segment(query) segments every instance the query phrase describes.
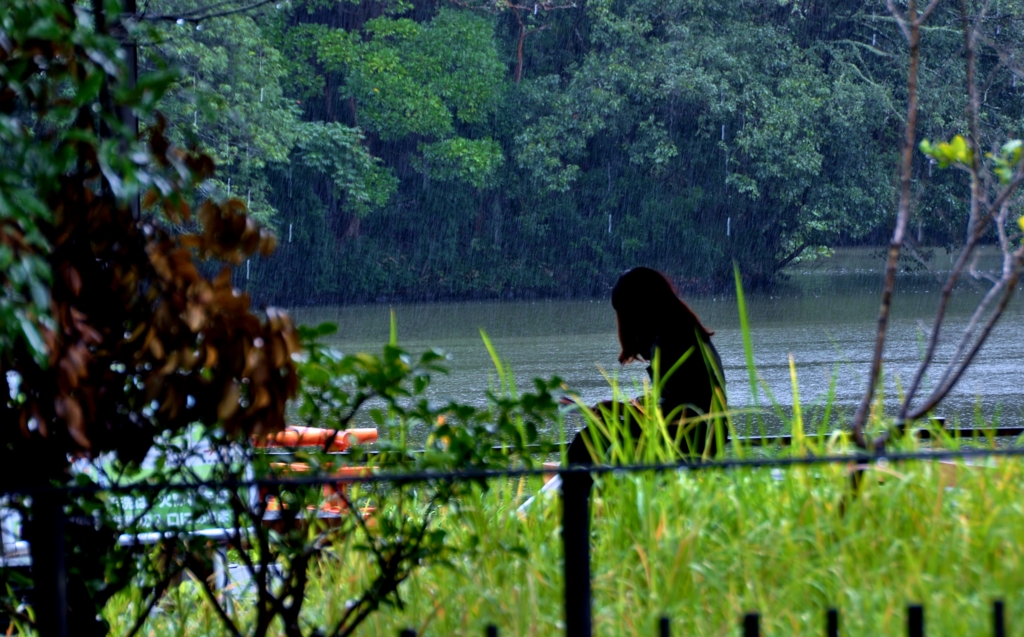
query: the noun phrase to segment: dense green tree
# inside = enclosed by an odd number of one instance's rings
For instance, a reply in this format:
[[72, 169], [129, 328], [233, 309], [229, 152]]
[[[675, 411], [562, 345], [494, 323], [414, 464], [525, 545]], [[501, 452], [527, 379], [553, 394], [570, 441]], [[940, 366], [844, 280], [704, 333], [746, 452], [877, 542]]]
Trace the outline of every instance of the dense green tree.
[[[828, 247], [883, 240], [895, 200], [896, 152], [902, 129], [903, 69], [908, 62], [898, 29], [883, 6], [852, 2], [743, 2], [727, 6], [693, 0], [603, 0], [533, 4], [471, 0], [397, 2], [294, 0], [243, 18], [234, 15], [231, 30], [168, 24], [166, 37], [191, 41], [163, 47], [192, 68], [201, 59], [250, 60], [210, 75], [206, 98], [182, 97], [180, 110], [187, 116], [199, 102], [237, 104], [219, 136], [200, 141], [209, 149], [230, 148], [231, 175], [294, 241], [284, 247], [298, 260], [257, 264], [250, 289], [291, 302], [410, 297], [600, 294], [623, 268], [642, 263], [663, 269], [688, 287], [705, 289], [728, 284], [733, 259], [751, 283], [771, 285], [788, 262]], [[957, 6], [941, 6], [924, 34], [921, 78], [923, 136], [945, 140], [964, 127], [961, 67], [951, 63], [962, 46]], [[980, 60], [994, 141], [1020, 126], [1021, 109], [1016, 86], [1021, 13], [1013, 2], [993, 2], [980, 25], [985, 36]], [[927, 244], [953, 244], [967, 218], [958, 195], [962, 174], [934, 171], [922, 155], [915, 164], [918, 185], [913, 238]], [[257, 85], [274, 100], [276, 110], [256, 112]], [[258, 138], [277, 146], [242, 159]]]
[[[298, 104], [283, 95], [281, 78], [287, 71], [279, 51], [272, 46], [257, 23], [261, 15], [240, 13], [198, 23], [168, 20], [155, 23], [141, 49], [141, 66], [145, 69], [164, 67], [169, 63], [180, 72], [180, 79], [160, 106], [171, 125], [169, 131], [172, 140], [182, 145], [196, 145], [211, 155], [221, 170], [204, 188], [245, 198], [254, 216], [268, 222], [276, 212], [268, 201], [267, 164], [286, 164], [299, 133]], [[196, 0], [165, 0], [148, 4], [147, 10], [162, 15], [187, 14], [202, 7]]]

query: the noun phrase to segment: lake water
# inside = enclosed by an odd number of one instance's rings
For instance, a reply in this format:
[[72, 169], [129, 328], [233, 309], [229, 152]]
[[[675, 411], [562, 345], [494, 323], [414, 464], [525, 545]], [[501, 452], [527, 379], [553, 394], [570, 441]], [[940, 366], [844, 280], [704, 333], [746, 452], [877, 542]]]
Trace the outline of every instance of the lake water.
[[[614, 312], [606, 299], [347, 306], [293, 310], [299, 323], [337, 322], [340, 330], [333, 344], [343, 351], [378, 351], [387, 338], [390, 309], [396, 310], [400, 344], [413, 353], [436, 346], [450, 353], [449, 375], [434, 378], [430, 399], [483, 404], [485, 390], [496, 375], [478, 331], [485, 330], [501, 355], [513, 369], [519, 387], [530, 387], [532, 377], [560, 376], [574, 392], [591, 404], [611, 396], [604, 374], [617, 375], [622, 384], [641, 383], [646, 375], [642, 364], [619, 366]], [[769, 294], [748, 294], [748, 307], [756, 366], [780, 406], [788, 413], [793, 403], [789, 371], [789, 355], [795, 360], [805, 420], [823, 401], [834, 378], [836, 404], [842, 422], [848, 422], [865, 388], [880, 299], [882, 261], [869, 250], [837, 251], [836, 256], [791, 268], [785, 281]], [[969, 371], [936, 413], [965, 426], [976, 424], [976, 414], [1008, 424], [1018, 424], [1024, 411], [1024, 305], [1017, 295]], [[893, 414], [900, 386], [910, 383], [937, 305], [940, 286], [933, 274], [922, 272], [901, 274], [895, 295], [886, 352], [886, 405]], [[722, 357], [731, 407], [752, 406], [735, 295], [685, 298], [709, 329], [716, 331], [713, 340]], [[988, 284], [964, 283], [955, 294], [945, 326], [938, 360], [944, 363]], [[937, 270], [941, 270], [948, 257], [937, 250]], [[990, 253], [981, 264], [993, 268], [998, 263]], [[768, 416], [769, 429], [778, 430], [778, 419]], [[758, 404], [769, 404], [763, 393]]]

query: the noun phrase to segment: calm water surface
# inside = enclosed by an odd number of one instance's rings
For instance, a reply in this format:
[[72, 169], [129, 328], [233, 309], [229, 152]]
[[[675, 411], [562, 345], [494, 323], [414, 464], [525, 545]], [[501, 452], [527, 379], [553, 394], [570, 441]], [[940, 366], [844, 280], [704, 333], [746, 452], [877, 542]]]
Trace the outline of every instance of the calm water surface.
[[[401, 344], [413, 353], [436, 346], [450, 353], [450, 375], [434, 378], [430, 399], [484, 403], [484, 391], [495, 378], [494, 369], [479, 334], [483, 328], [514, 372], [519, 388], [531, 387], [530, 378], [558, 375], [589, 404], [611, 397], [605, 374], [617, 376], [622, 384], [642, 383], [646, 375], [642, 364], [619, 366], [614, 313], [608, 299], [395, 305]], [[882, 284], [878, 260], [862, 250], [796, 269], [773, 293], [747, 295], [756, 366], [778, 404], [788, 413], [794, 400], [788, 367], [790, 355], [795, 360], [805, 419], [822, 404], [834, 380], [835, 403], [844, 422], [851, 416], [865, 387]], [[966, 426], [976, 423], [977, 415], [1016, 424], [1024, 411], [1024, 303], [1015, 298], [979, 356], [937, 413]], [[924, 346], [938, 300], [939, 283], [925, 272], [901, 276], [895, 298], [886, 354], [886, 405], [894, 412], [899, 388], [909, 383]], [[753, 406], [734, 296], [686, 298], [715, 336], [713, 340], [722, 357], [731, 407]], [[336, 322], [340, 328], [334, 344], [344, 351], [378, 351], [388, 336], [389, 305], [303, 308], [292, 313], [300, 323]], [[945, 362], [985, 287], [966, 284], [956, 293], [943, 334], [939, 360]], [[762, 392], [759, 405], [770, 404]]]

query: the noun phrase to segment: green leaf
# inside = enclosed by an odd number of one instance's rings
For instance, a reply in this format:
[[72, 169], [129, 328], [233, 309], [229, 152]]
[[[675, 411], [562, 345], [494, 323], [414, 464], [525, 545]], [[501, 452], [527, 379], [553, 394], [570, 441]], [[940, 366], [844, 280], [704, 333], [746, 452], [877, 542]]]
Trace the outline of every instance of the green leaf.
[[35, 359], [40, 362], [46, 359], [48, 352], [47, 348], [39, 333], [35, 324], [23, 312], [19, 311], [16, 314], [22, 333], [30, 348]]
[[1024, 149], [1024, 142], [1019, 139], [1007, 141], [1002, 147], [1001, 150], [1002, 157], [1008, 162], [1010, 166], [1014, 166], [1019, 162], [1022, 155], [1022, 149]]
[[318, 337], [323, 337], [335, 334], [338, 330], [337, 324], [330, 322], [322, 322], [314, 328], [314, 334]]

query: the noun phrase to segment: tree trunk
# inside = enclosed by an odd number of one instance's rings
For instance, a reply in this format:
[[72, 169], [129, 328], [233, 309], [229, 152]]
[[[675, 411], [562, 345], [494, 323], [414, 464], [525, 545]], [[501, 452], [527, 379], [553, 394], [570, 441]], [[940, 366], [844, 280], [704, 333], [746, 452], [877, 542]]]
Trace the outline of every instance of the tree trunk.
[[348, 240], [357, 240], [360, 235], [360, 217], [356, 215], [352, 215], [349, 222], [343, 237]]
[[502, 248], [503, 214], [501, 202], [501, 195], [496, 193], [492, 200], [492, 215], [494, 230], [494, 247], [500, 252]]
[[485, 222], [485, 209], [486, 209], [483, 196], [481, 196], [478, 205], [478, 211], [475, 219], [473, 237], [475, 239], [480, 238], [483, 234]]

